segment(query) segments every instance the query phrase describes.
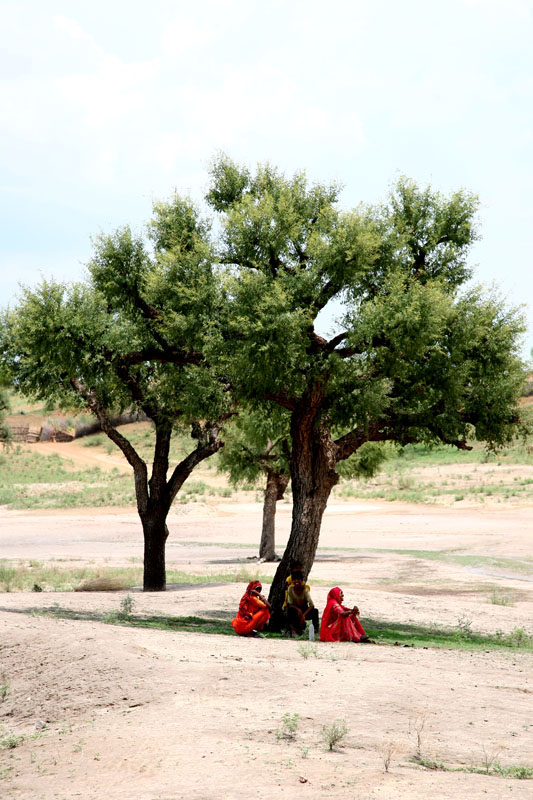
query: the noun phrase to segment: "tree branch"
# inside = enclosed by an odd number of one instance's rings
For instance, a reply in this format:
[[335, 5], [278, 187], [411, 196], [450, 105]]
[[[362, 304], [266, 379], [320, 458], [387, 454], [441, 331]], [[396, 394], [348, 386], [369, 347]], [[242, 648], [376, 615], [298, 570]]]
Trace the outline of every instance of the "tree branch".
[[289, 395], [285, 390], [275, 393], [269, 393], [264, 395], [263, 399], [267, 401], [274, 402], [287, 409], [292, 411], [297, 407], [298, 399]]
[[327, 341], [328, 350], [333, 351], [343, 340], [347, 338], [349, 332], [345, 331], [339, 334], [334, 337], [328, 342]]
[[[216, 452], [224, 446], [224, 442], [219, 439], [220, 431], [220, 419], [215, 423], [206, 423], [202, 429], [203, 435], [203, 441], [199, 441], [196, 449], [192, 452], [176, 466], [168, 483], [169, 501], [169, 508], [172, 503], [178, 491], [189, 476], [196, 465]], [[230, 414], [224, 416], [226, 419]]]
[[144, 514], [147, 508], [149, 497], [148, 493], [147, 470], [146, 464], [131, 444], [112, 424], [108, 414], [95, 392], [88, 389], [77, 379], [71, 378], [70, 383], [72, 387], [86, 402], [89, 408], [97, 417], [104, 432], [120, 449], [133, 469], [138, 510], [140, 514]]

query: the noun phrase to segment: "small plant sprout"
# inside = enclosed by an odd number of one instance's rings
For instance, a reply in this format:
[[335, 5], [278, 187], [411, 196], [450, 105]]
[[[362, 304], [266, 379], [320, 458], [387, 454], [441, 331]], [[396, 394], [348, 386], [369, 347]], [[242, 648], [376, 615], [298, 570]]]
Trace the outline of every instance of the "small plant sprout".
[[294, 741], [299, 722], [299, 714], [286, 712], [282, 718], [282, 727], [276, 731], [276, 738], [280, 740]]
[[317, 645], [312, 645], [308, 643], [303, 643], [298, 645], [297, 651], [304, 659], [308, 659], [311, 655], [316, 658], [320, 658], [320, 653], [319, 653]]
[[349, 731], [345, 721], [335, 720], [332, 724], [323, 726], [322, 731], [322, 740], [329, 751], [333, 751], [342, 741], [345, 738]]
[[9, 685], [4, 675], [0, 679], [0, 702], [4, 702], [7, 698], [9, 693]]

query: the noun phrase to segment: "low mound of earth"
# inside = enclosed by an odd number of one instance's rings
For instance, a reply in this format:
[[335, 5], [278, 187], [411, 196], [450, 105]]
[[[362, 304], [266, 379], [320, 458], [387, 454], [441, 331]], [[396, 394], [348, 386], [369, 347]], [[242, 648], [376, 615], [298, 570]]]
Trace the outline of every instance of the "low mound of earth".
[[[0, 602], [0, 776], [2, 798], [161, 800], [266, 797], [293, 790], [301, 798], [401, 798], [405, 800], [496, 797], [531, 798], [532, 781], [452, 770], [471, 767], [533, 766], [533, 653], [521, 650], [477, 651], [368, 645], [307, 643], [283, 639], [241, 639], [231, 634], [230, 622], [248, 577], [273, 575], [276, 565], [255, 563], [262, 507], [257, 503], [234, 503], [234, 499], [205, 506], [177, 506], [171, 513], [166, 566], [194, 576], [210, 575], [215, 582], [196, 584], [185, 580], [165, 593], [143, 593], [135, 589], [113, 593], [4, 592]], [[342, 585], [348, 603], [358, 602], [363, 618], [453, 627], [467, 620], [475, 631], [531, 629], [533, 598], [530, 545], [533, 508], [455, 509], [363, 502], [331, 504], [326, 513], [318, 556], [310, 577], [314, 600], [322, 611], [329, 587]], [[0, 511], [0, 557], [25, 564], [32, 560], [66, 568], [77, 563], [97, 566], [130, 565], [142, 557], [141, 527], [135, 513], [116, 510], [78, 513]], [[105, 624], [102, 617], [117, 612], [127, 594], [134, 599], [133, 616], [198, 616], [225, 621], [229, 635], [176, 632]], [[349, 729], [338, 748], [327, 751], [322, 731], [337, 721]], [[281, 552], [290, 527], [290, 505], [279, 506], [277, 538]], [[284, 738], [284, 715], [298, 715], [294, 739]], [[425, 764], [442, 763], [447, 771], [426, 769], [411, 760], [418, 749]], [[241, 573], [242, 583], [217, 580], [218, 574]], [[65, 619], [53, 610], [75, 610], [83, 619]], [[493, 595], [511, 597], [513, 604], [499, 605], [490, 601]], [[383, 767], [387, 752], [393, 753], [389, 773]]]

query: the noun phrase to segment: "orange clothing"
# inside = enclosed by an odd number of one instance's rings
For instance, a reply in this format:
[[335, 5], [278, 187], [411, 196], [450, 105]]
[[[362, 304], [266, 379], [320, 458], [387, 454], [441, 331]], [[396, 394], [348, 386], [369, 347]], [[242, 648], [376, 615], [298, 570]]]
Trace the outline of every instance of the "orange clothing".
[[270, 612], [264, 602], [256, 596], [251, 594], [251, 590], [254, 589], [258, 582], [251, 582], [248, 586], [245, 594], [242, 599], [236, 616], [232, 621], [232, 626], [237, 634], [245, 636], [249, 635], [254, 631], [260, 631], [266, 624], [270, 618]]

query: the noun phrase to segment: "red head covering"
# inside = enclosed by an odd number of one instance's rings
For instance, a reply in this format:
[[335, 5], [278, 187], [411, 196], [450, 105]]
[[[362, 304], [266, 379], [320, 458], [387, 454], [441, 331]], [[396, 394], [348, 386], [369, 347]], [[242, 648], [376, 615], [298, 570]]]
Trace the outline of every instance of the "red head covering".
[[327, 603], [322, 616], [320, 635], [320, 641], [334, 641], [329, 630], [329, 627], [336, 617], [338, 615], [334, 615], [330, 620], [332, 609], [335, 605], [341, 605], [341, 608], [345, 608], [341, 604], [340, 595], [341, 597], [341, 590], [339, 587], [335, 587], [329, 591], [327, 598]]
[[261, 589], [262, 587], [261, 581], [256, 580], [249, 583], [243, 596], [241, 599], [238, 612], [238, 616], [242, 616], [246, 619], [251, 619], [252, 614], [255, 607], [251, 605], [250, 601], [252, 596], [251, 591]]

